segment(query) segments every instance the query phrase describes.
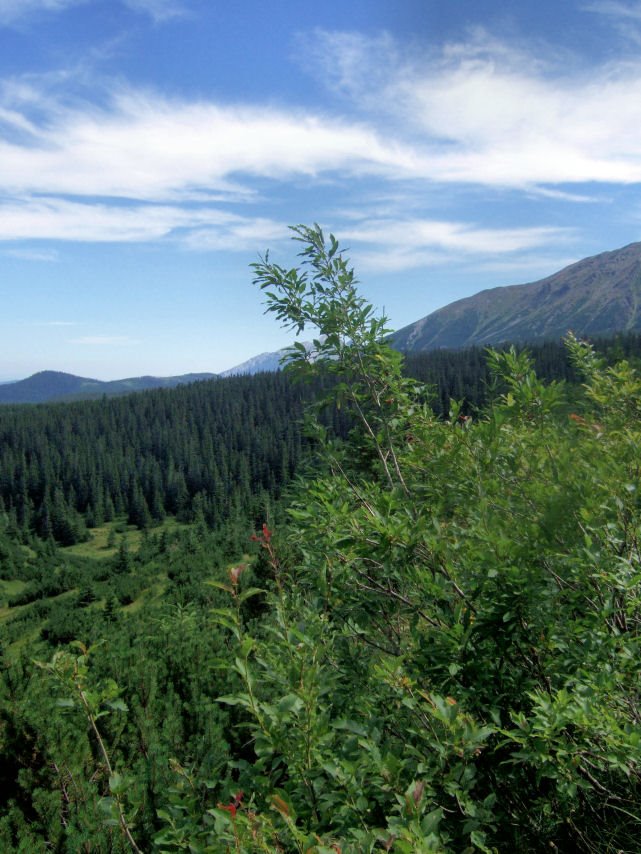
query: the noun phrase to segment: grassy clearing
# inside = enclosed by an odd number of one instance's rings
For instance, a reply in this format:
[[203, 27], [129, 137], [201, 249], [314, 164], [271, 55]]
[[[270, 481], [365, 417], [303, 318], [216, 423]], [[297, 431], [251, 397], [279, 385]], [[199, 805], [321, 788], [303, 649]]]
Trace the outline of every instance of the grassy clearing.
[[133, 602], [123, 607], [122, 612], [130, 614], [135, 613], [141, 609], [145, 603], [155, 600], [160, 600], [167, 587], [167, 577], [163, 575], [158, 577], [158, 580], [149, 587], [143, 589]]
[[[125, 519], [119, 519], [112, 522], [90, 530], [90, 540], [70, 547], [60, 549], [60, 557], [68, 556], [88, 561], [83, 570], [86, 574], [86, 583], [90, 585], [93, 572], [103, 572], [103, 562], [115, 558], [122, 542], [126, 539], [129, 552], [135, 554], [142, 544], [144, 533], [134, 526], [127, 525]], [[170, 583], [163, 567], [159, 565], [146, 579], [146, 585], [129, 604], [118, 606], [121, 614], [134, 615], [148, 605], [162, 600]], [[0, 630], [9, 621], [33, 610], [33, 602], [8, 608], [8, 600], [22, 592], [28, 583], [22, 580], [5, 580], [0, 577]], [[29, 647], [39, 642], [40, 632], [48, 618], [36, 619], [34, 614], [30, 618], [24, 634], [6, 647], [6, 652], [14, 660], [23, 648]], [[190, 529], [190, 525], [180, 523], [174, 518], [168, 518], [161, 524], [149, 530], [149, 536], [158, 537], [164, 532], [169, 534], [181, 530]], [[83, 584], [44, 600], [51, 602], [77, 596]], [[106, 597], [99, 594], [98, 599], [85, 607], [97, 613], [105, 609]], [[250, 562], [251, 558], [246, 554], [241, 562]], [[217, 572], [210, 580], [221, 580]], [[102, 582], [98, 582], [98, 588], [102, 591]]]
[[22, 592], [22, 591], [27, 585], [26, 581], [14, 579], [10, 580], [6, 580], [0, 579], [0, 600], [2, 600], [16, 595]]
[[12, 597], [20, 593], [26, 587], [27, 582], [20, 580], [6, 580], [0, 579], [0, 623], [7, 619], [9, 615], [15, 613], [17, 609], [8, 607], [8, 600]]
[[40, 635], [41, 623], [31, 627], [14, 642], [6, 647], [5, 651], [8, 661], [13, 662], [18, 660], [22, 651], [26, 649], [33, 650], [40, 639]]
[[[112, 558], [117, 552], [124, 538], [126, 538], [129, 551], [135, 553], [139, 549], [144, 533], [134, 525], [127, 525], [123, 518], [103, 525], [90, 530], [90, 539], [86, 542], [67, 547], [62, 551], [82, 558], [101, 559]], [[148, 534], [158, 536], [164, 531], [169, 533], [179, 529], [184, 529], [190, 526], [178, 522], [175, 518], [169, 517], [160, 524], [150, 529]]]

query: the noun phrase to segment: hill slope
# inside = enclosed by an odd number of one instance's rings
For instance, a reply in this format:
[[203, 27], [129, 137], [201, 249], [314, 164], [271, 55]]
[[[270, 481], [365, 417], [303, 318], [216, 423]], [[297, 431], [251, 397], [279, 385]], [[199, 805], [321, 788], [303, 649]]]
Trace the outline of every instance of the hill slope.
[[534, 283], [489, 289], [446, 306], [395, 333], [393, 337], [393, 347], [408, 352], [444, 348], [460, 348], [473, 345], [498, 344], [505, 341], [518, 342], [560, 338], [570, 329], [579, 335], [606, 336], [616, 332], [641, 330], [641, 243], [633, 243], [623, 248], [584, 259], [546, 278]]
[[281, 360], [285, 353], [285, 349], [273, 352], [265, 352], [253, 357], [238, 365], [219, 373], [221, 377], [228, 377], [240, 375], [249, 375], [280, 370], [282, 366]]
[[169, 388], [187, 383], [214, 378], [216, 374], [206, 373], [196, 373], [164, 378], [149, 376], [136, 377], [111, 381], [103, 381], [81, 377], [62, 372], [52, 371], [42, 371], [20, 381], [10, 383], [0, 386], [0, 403], [40, 403], [58, 400], [66, 400], [118, 395], [155, 388]]

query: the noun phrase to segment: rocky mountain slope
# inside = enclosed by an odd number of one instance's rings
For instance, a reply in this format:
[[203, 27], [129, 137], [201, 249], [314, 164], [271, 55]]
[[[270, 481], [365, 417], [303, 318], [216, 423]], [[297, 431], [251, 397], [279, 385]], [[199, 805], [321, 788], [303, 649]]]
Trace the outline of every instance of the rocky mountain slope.
[[542, 280], [528, 284], [493, 288], [450, 304], [394, 333], [393, 344], [397, 349], [412, 352], [443, 348], [460, 348], [473, 345], [498, 344], [504, 342], [530, 342], [561, 338], [570, 330], [584, 336], [607, 336], [616, 332], [641, 330], [641, 243], [634, 243], [625, 247], [584, 259]]

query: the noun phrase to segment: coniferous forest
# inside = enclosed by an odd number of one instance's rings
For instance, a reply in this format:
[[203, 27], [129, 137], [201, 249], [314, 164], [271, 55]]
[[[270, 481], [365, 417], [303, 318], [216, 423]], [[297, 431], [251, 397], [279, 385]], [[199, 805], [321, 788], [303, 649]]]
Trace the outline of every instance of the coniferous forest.
[[253, 267], [269, 311], [292, 332], [316, 335], [314, 355], [295, 345], [287, 372], [217, 380], [99, 401], [0, 408], [0, 850], [8, 852], [406, 852], [637, 852], [641, 835], [641, 505], [639, 495], [641, 388], [638, 336], [588, 344], [572, 338], [523, 350], [440, 352], [403, 357], [388, 347], [386, 323], [357, 292], [353, 272], [333, 236], [299, 227], [300, 267], [293, 273], [264, 258]]

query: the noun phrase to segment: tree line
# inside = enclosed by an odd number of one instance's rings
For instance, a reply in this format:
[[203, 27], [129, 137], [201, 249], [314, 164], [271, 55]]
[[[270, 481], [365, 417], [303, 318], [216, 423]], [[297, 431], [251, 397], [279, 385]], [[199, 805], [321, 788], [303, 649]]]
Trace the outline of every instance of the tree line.
[[[300, 426], [305, 406], [317, 398], [331, 377], [306, 385], [294, 383], [286, 373], [279, 372], [194, 383], [173, 389], [149, 391], [124, 397], [72, 403], [0, 407], [0, 513], [6, 512], [13, 536], [51, 537], [64, 546], [86, 539], [88, 529], [123, 516], [142, 529], [161, 520], [169, 514], [187, 522], [200, 510], [213, 528], [241, 509], [259, 514], [265, 501], [278, 496], [312, 446]], [[447, 417], [452, 399], [462, 401], [466, 413], [485, 405], [493, 393], [486, 349], [473, 347], [462, 351], [436, 351], [405, 356], [404, 373], [429, 385], [428, 401], [437, 415]], [[529, 347], [538, 376], [550, 380], [579, 381], [560, 341]], [[618, 357], [637, 358], [641, 352], [641, 335], [630, 334], [594, 343], [612, 360]], [[341, 436], [348, 434], [351, 415], [333, 405], [323, 414], [323, 422]]]
[[282, 373], [195, 383], [170, 390], [157, 390], [124, 397], [74, 403], [0, 408], [0, 511], [7, 513], [13, 533], [33, 533], [68, 546], [86, 537], [86, 529], [123, 516], [141, 528], [163, 519], [167, 513], [187, 522], [200, 510], [213, 528], [236, 512], [260, 509], [262, 500], [277, 496], [283, 484], [289, 480], [309, 444], [298, 427], [305, 399], [311, 391], [293, 386]]

